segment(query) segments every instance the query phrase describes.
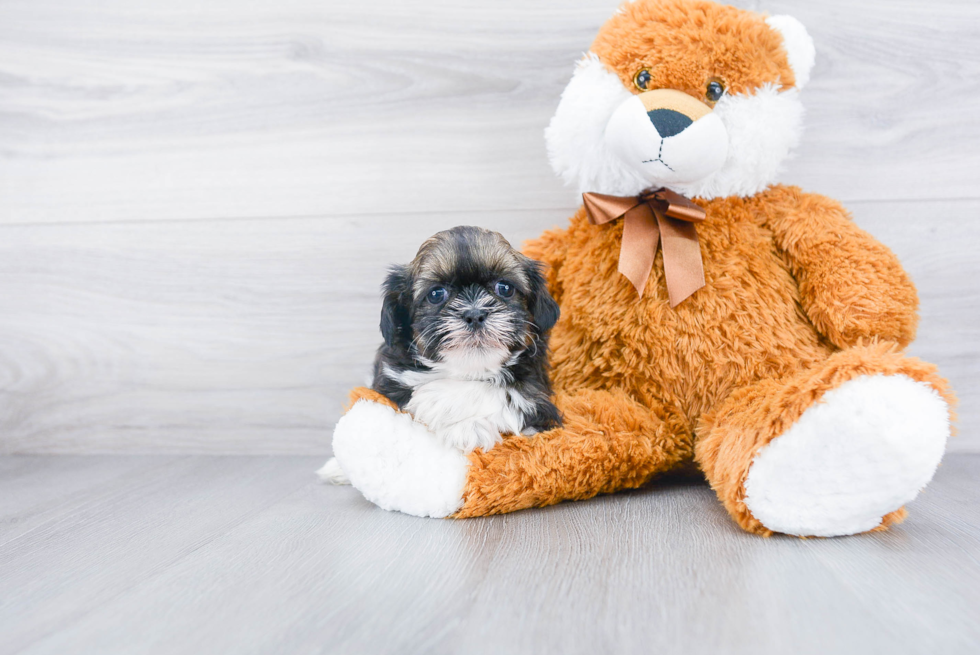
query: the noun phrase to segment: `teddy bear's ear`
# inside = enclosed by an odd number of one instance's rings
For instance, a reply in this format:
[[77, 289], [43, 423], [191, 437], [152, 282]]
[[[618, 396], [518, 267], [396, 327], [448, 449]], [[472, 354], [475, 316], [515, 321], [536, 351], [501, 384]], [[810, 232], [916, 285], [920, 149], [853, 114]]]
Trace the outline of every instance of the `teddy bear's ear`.
[[796, 89], [802, 89], [809, 80], [811, 71], [815, 60], [815, 48], [812, 40], [805, 28], [797, 19], [787, 15], [777, 15], [766, 18], [767, 24], [782, 35], [788, 56], [789, 63], [793, 70], [796, 78]]

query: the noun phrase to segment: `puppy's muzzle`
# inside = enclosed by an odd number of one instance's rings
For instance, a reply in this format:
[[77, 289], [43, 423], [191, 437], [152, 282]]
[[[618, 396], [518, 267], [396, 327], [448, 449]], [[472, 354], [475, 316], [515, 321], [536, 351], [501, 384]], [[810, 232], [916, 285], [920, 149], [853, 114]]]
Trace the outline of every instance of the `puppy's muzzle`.
[[471, 330], [478, 330], [483, 327], [489, 313], [486, 309], [471, 308], [464, 311], [462, 314], [463, 319]]

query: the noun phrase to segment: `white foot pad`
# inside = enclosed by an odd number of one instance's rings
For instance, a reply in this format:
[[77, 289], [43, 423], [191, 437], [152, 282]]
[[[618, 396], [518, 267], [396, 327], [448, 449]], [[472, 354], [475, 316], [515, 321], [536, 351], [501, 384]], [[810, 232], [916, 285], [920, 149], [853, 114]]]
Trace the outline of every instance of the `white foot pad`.
[[745, 482], [745, 505], [764, 526], [776, 532], [804, 536], [838, 536], [865, 532], [878, 526], [883, 516], [910, 502], [932, 477], [943, 454], [950, 431], [948, 405], [932, 387], [903, 375], [858, 377], [825, 394], [821, 401], [807, 409], [792, 427], [761, 450], [754, 459]]
[[326, 483], [336, 485], [350, 485], [350, 482], [340, 465], [335, 457], [328, 460], [325, 465], [315, 472], [321, 480]]
[[460, 509], [469, 461], [459, 450], [446, 445], [410, 416], [378, 403], [363, 400], [357, 402], [346, 415], [341, 418], [334, 431], [333, 448], [337, 462], [352, 484], [368, 500], [386, 510], [394, 510], [417, 516], [443, 518]]

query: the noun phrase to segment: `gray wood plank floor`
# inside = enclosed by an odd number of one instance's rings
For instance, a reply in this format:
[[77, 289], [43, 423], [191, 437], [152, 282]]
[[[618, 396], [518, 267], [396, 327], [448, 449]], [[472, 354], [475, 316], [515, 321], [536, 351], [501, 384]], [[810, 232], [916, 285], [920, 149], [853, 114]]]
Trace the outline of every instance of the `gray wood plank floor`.
[[948, 456], [932, 485], [913, 503], [909, 520], [891, 532], [836, 539], [759, 538], [741, 533], [701, 483], [676, 481], [634, 492], [497, 517], [462, 521], [427, 520], [386, 512], [369, 505], [353, 489], [322, 486], [312, 480], [316, 457], [14, 456], [0, 458], [0, 653], [652, 653], [976, 653], [980, 647], [980, 486], [980, 454]]

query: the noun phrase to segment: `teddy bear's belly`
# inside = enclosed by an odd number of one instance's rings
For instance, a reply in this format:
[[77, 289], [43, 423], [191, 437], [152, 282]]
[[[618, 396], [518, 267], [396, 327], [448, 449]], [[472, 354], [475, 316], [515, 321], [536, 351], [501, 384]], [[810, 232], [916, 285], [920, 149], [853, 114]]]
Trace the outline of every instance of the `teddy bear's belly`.
[[609, 244], [599, 243], [563, 263], [561, 319], [552, 334], [553, 381], [559, 390], [622, 388], [637, 397], [670, 405], [692, 420], [728, 396], [733, 389], [763, 378], [781, 377], [826, 356], [834, 349], [822, 339], [800, 308], [798, 285], [764, 231], [752, 225], [748, 237], [733, 244], [729, 230], [723, 239], [713, 239], [710, 230], [700, 233], [707, 285], [675, 308], [669, 306], [663, 275], [662, 253], [658, 253], [643, 299], [639, 299], [631, 284], [616, 270], [617, 257], [603, 259]]

